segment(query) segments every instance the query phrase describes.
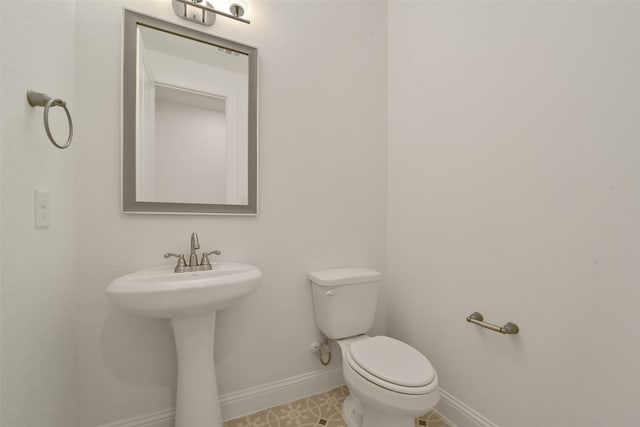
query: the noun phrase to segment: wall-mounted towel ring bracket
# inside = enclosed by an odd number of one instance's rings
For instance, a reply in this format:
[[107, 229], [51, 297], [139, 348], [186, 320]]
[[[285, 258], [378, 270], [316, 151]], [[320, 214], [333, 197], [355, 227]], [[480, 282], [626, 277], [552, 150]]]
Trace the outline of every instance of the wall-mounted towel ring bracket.
[[[45, 130], [49, 139], [57, 148], [64, 149], [70, 146], [73, 136], [73, 126], [71, 117], [65, 101], [61, 99], [55, 99], [43, 93], [36, 92], [29, 89], [27, 92], [27, 99], [30, 106], [34, 107], [39, 106], [44, 107], [44, 114], [43, 118]], [[68, 120], [69, 128], [68, 138], [65, 144], [61, 145], [57, 143], [51, 133], [49, 125], [49, 109], [53, 106], [58, 106], [63, 107]]]

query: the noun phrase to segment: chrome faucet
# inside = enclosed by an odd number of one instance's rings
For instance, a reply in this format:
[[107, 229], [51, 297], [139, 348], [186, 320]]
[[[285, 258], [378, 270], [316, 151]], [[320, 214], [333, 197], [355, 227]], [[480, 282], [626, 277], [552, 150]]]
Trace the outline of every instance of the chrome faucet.
[[193, 232], [191, 235], [191, 245], [190, 250], [189, 265], [190, 267], [194, 266], [198, 266], [198, 261], [196, 251], [198, 249], [200, 249], [199, 241], [197, 233]]
[[174, 270], [176, 273], [211, 270], [212, 266], [208, 257], [211, 254], [220, 255], [222, 251], [216, 250], [202, 253], [202, 257], [199, 264], [196, 250], [201, 248], [200, 247], [199, 241], [197, 233], [193, 232], [191, 236], [191, 240], [189, 261], [188, 265], [183, 254], [167, 253], [164, 254], [164, 258], [175, 257], [179, 259]]

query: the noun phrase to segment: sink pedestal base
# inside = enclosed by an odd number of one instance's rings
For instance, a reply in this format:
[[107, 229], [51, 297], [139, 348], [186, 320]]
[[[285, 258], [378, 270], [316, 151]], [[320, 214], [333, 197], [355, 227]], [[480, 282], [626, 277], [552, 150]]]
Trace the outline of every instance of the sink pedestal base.
[[176, 415], [175, 427], [222, 427], [223, 423], [219, 404], [213, 354], [216, 311], [195, 317], [173, 318], [172, 321], [177, 350], [178, 366], [178, 377]]

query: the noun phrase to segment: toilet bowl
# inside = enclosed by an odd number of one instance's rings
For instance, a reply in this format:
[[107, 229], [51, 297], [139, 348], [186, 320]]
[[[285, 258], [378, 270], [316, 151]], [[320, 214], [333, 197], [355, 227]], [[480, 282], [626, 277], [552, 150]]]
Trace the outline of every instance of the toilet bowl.
[[405, 343], [385, 336], [370, 337], [363, 335], [359, 337], [336, 340], [342, 352], [344, 379], [351, 393], [343, 405], [343, 416], [349, 427], [414, 427], [416, 417], [423, 415], [435, 407], [439, 399], [438, 377], [427, 358]]
[[350, 392], [343, 405], [343, 417], [349, 427], [414, 427], [415, 417], [423, 415], [435, 407], [439, 398], [438, 377], [429, 360], [417, 350], [405, 343], [386, 336], [372, 337], [364, 334], [372, 327], [377, 299], [377, 291], [381, 273], [375, 270], [364, 268], [339, 268], [310, 273], [316, 323], [325, 336], [336, 341], [342, 352], [343, 377]]

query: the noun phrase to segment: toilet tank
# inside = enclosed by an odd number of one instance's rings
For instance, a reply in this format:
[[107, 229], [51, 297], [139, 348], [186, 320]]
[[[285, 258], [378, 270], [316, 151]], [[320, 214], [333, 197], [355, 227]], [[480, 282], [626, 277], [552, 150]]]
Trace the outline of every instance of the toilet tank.
[[311, 282], [316, 324], [326, 337], [333, 339], [340, 339], [366, 333], [373, 324], [376, 308], [379, 283], [382, 275], [379, 271], [366, 268], [338, 268], [313, 272], [308, 275]]

